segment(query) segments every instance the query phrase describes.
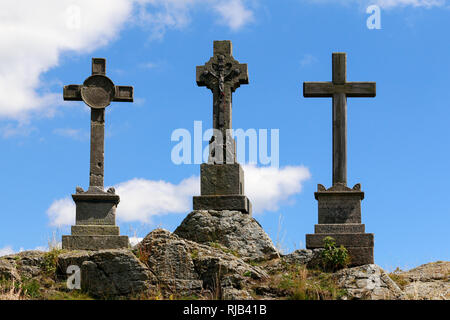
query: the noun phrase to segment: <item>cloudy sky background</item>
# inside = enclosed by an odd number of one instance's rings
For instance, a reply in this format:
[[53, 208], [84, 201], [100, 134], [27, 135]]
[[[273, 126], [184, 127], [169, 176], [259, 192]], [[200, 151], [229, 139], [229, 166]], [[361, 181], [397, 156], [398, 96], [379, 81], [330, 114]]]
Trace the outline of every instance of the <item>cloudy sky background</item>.
[[[210, 125], [212, 109], [211, 93], [195, 85], [195, 66], [204, 64], [212, 54], [212, 40], [232, 39], [235, 59], [249, 65], [250, 85], [239, 88], [234, 95], [233, 128], [280, 129], [280, 168], [245, 164], [246, 192], [254, 206], [254, 214], [277, 245], [287, 252], [304, 247], [305, 233], [312, 233], [317, 219], [317, 203], [313, 195], [318, 183], [329, 186], [331, 182], [331, 101], [327, 99], [303, 99], [301, 93], [302, 81], [329, 81], [331, 77], [331, 52], [348, 52], [348, 81], [377, 81], [376, 99], [349, 99], [348, 114], [348, 184], [361, 183], [366, 195], [362, 212], [367, 231], [375, 233], [375, 261], [386, 269], [407, 268], [431, 261], [449, 259], [449, 208], [446, 190], [450, 176], [449, 109], [450, 45], [441, 35], [450, 29], [450, 2], [443, 0], [381, 0], [377, 1], [299, 0], [274, 1], [252, 0], [96, 0], [41, 1], [7, 0], [2, 2], [0, 18], [0, 137], [3, 199], [0, 217], [0, 255], [21, 250], [47, 247], [49, 241], [69, 232], [74, 220], [74, 205], [70, 196], [78, 185], [87, 188], [89, 167], [89, 109], [80, 102], [62, 102], [63, 84], [81, 83], [90, 75], [91, 57], [107, 57], [107, 73], [117, 85], [134, 85], [135, 103], [114, 103], [106, 110], [105, 185], [114, 186], [121, 198], [116, 217], [122, 233], [139, 239], [158, 226], [173, 231], [192, 207], [192, 195], [199, 193], [199, 165], [175, 165], [170, 158], [172, 148], [171, 133], [178, 128], [185, 128], [192, 132], [194, 120], [203, 121], [205, 128]], [[381, 6], [382, 30], [368, 30], [366, 7], [372, 4]]]

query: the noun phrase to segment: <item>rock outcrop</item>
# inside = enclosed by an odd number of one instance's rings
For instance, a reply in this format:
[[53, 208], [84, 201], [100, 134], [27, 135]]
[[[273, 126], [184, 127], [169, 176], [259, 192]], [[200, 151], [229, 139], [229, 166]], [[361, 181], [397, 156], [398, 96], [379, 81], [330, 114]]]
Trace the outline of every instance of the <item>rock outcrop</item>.
[[340, 288], [346, 291], [346, 293], [343, 298], [347, 299], [385, 300], [396, 299], [402, 299], [404, 295], [402, 291], [398, 286], [388, 275], [382, 268], [374, 264], [370, 264], [357, 267], [344, 269], [336, 272], [333, 276]]
[[421, 300], [450, 300], [450, 262], [439, 261], [437, 262], [425, 264], [405, 272], [396, 272], [395, 276], [399, 278], [399, 282], [408, 299]]
[[[334, 273], [327, 273], [320, 270], [322, 249], [309, 250], [303, 249], [269, 260], [254, 260], [257, 250], [248, 251], [251, 257], [242, 256], [246, 251], [233, 250], [217, 241], [203, 244], [188, 240], [166, 230], [156, 229], [148, 234], [133, 250], [123, 249], [92, 251], [77, 251], [53, 250], [49, 252], [31, 251], [0, 257], [0, 299], [58, 299], [127, 298], [150, 299], [185, 298], [212, 299], [385, 299], [450, 299], [450, 262], [435, 262], [407, 271], [398, 271], [388, 274], [375, 264], [343, 269]], [[67, 286], [67, 269], [70, 265], [80, 267], [82, 290], [70, 290]]]
[[65, 274], [68, 267], [72, 265], [79, 267], [81, 272], [81, 288], [96, 297], [106, 297], [125, 296], [137, 294], [147, 291], [151, 281], [155, 279], [145, 266], [129, 249], [110, 249], [112, 250], [89, 251], [71, 251], [58, 255], [58, 273]]
[[157, 277], [158, 284], [169, 290], [174, 294], [193, 295], [205, 295], [213, 298], [236, 299], [251, 299], [250, 293], [244, 289], [250, 280], [257, 280], [267, 278], [266, 272], [260, 268], [248, 264], [240, 258], [232, 254], [229, 249], [224, 247], [203, 245], [180, 237], [164, 229], [156, 229], [146, 236], [136, 248], [138, 255], [147, 262], [148, 269]]
[[227, 248], [236, 253], [245, 261], [260, 261], [278, 258], [279, 254], [268, 235], [264, 231], [260, 224], [250, 215], [236, 211], [195, 210], [188, 215], [174, 232], [179, 237], [202, 244], [217, 243]]

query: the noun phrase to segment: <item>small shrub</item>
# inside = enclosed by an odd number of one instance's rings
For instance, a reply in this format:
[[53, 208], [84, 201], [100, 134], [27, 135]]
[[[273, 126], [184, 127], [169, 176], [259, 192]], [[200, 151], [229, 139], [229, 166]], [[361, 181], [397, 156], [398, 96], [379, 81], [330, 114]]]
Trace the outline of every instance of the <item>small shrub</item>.
[[328, 236], [323, 239], [324, 245], [324, 249], [322, 252], [322, 264], [325, 271], [333, 272], [348, 266], [350, 262], [350, 257], [347, 250], [344, 246], [336, 247], [336, 243], [334, 238]]
[[397, 267], [393, 272], [389, 274], [389, 277], [403, 290], [409, 283], [409, 281], [403, 276], [399, 273], [404, 272], [399, 268]]
[[195, 249], [191, 251], [191, 257], [194, 261], [198, 256], [198, 251], [199, 250]]
[[243, 276], [248, 277], [252, 277], [252, 272], [249, 270], [248, 270], [244, 272], [243, 275]]
[[25, 295], [33, 299], [38, 299], [41, 295], [39, 282], [35, 279], [27, 279], [23, 278], [22, 281], [21, 285], [21, 289]]
[[58, 257], [62, 252], [64, 250], [58, 249], [52, 249], [44, 255], [44, 258], [41, 267], [44, 272], [47, 276], [53, 276], [56, 274]]

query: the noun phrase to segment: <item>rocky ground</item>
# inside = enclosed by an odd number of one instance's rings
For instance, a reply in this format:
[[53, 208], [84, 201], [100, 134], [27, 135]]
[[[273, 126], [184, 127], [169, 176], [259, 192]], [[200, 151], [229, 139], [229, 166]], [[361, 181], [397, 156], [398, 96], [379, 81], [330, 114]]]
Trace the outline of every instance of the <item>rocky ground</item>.
[[[0, 257], [0, 299], [403, 299], [450, 299], [450, 262], [437, 262], [424, 265], [408, 271], [397, 270], [389, 275], [375, 264], [343, 269], [333, 273], [321, 270], [321, 250], [298, 250], [287, 255], [280, 255], [257, 222], [249, 216], [230, 212], [192, 212], [174, 233], [161, 229], [152, 230], [136, 247], [122, 250], [82, 251], [53, 250], [49, 252], [31, 251]], [[78, 266], [81, 276], [80, 289], [68, 290], [67, 280], [70, 275], [66, 273], [70, 266]]]

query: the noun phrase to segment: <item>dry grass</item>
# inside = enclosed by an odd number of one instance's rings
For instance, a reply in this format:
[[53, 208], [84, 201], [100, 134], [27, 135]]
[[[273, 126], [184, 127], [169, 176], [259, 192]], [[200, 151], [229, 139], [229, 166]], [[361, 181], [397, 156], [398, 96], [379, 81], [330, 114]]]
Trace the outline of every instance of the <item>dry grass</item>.
[[[346, 293], [339, 288], [330, 275], [319, 270], [312, 270], [308, 269], [303, 265], [286, 265], [284, 270], [271, 274], [269, 278], [255, 287], [255, 289], [261, 286], [266, 287], [265, 291], [269, 291], [273, 295], [272, 299], [305, 300], [333, 300], [338, 299]], [[254, 296], [254, 298], [259, 299], [259, 296]]]
[[12, 281], [11, 285], [8, 287], [0, 288], [0, 300], [25, 300], [25, 298], [21, 288], [16, 286], [14, 281]]

